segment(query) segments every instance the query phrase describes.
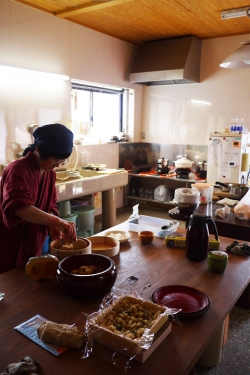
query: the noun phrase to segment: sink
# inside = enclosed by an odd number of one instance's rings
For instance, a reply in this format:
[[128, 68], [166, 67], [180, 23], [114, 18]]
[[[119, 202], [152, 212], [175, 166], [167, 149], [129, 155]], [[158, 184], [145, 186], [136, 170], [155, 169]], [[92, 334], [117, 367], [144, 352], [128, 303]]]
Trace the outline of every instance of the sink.
[[85, 178], [104, 176], [105, 174], [100, 171], [88, 170], [79, 170], [80, 175]]
[[[73, 171], [56, 171], [56, 182], [59, 183], [78, 181], [82, 179], [89, 178], [103, 177], [104, 175], [105, 174], [99, 171], [87, 170], [83, 170], [79, 169], [81, 170], [75, 171], [77, 173], [74, 175]], [[72, 172], [72, 174], [69, 173]]]
[[[69, 177], [66, 171], [56, 173], [58, 178], [56, 181], [57, 199], [58, 202], [65, 201], [97, 192], [104, 192], [108, 190], [127, 185], [128, 181], [128, 171], [119, 171], [119, 173], [112, 173], [111, 174], [112, 170], [103, 171], [83, 170], [79, 170], [80, 177]], [[114, 168], [113, 172], [117, 172]], [[63, 180], [63, 176], [65, 179], [67, 176], [67, 179]], [[107, 171], [111, 171], [108, 174]]]

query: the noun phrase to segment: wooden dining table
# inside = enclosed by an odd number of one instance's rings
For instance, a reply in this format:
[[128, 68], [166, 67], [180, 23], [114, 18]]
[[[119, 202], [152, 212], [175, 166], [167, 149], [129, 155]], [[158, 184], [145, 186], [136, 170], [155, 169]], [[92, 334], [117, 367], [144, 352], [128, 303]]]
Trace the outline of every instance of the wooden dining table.
[[[115, 286], [123, 282], [129, 277], [135, 275], [138, 279], [138, 286], [137, 291], [141, 298], [148, 299], [156, 288], [167, 285], [179, 285], [193, 287], [206, 294], [211, 301], [210, 308], [204, 313], [190, 317], [180, 317], [172, 321], [172, 330], [143, 364], [132, 360], [130, 373], [136, 375], [189, 375], [199, 358], [204, 354], [238, 299], [250, 281], [250, 257], [229, 254], [227, 267], [224, 273], [219, 274], [208, 271], [206, 260], [199, 262], [192, 261], [186, 258], [184, 248], [172, 248], [166, 247], [164, 238], [155, 237], [153, 243], [144, 245], [139, 241], [137, 232], [130, 231], [130, 240], [120, 244], [120, 253], [112, 258], [116, 264], [118, 274]], [[102, 298], [95, 298], [88, 300], [74, 299], [65, 294], [58, 286], [56, 280], [49, 280], [33, 281], [25, 274], [24, 270], [15, 269], [0, 275], [0, 292], [5, 293], [4, 298], [0, 303], [0, 372], [5, 370], [8, 364], [17, 362], [24, 356], [31, 355], [39, 364], [39, 375], [78, 375], [82, 374], [101, 375], [105, 374], [118, 375], [122, 373], [122, 369], [115, 365], [108, 359], [94, 352], [88, 358], [82, 359], [82, 350], [70, 349], [59, 356], [55, 356], [14, 329], [18, 325], [39, 314], [50, 321], [72, 325], [83, 312], [88, 314], [98, 310]], [[225, 251], [233, 239], [220, 237], [221, 244], [220, 249]], [[114, 229], [128, 230], [128, 222], [117, 225]], [[175, 234], [185, 236], [185, 229], [179, 229]]]

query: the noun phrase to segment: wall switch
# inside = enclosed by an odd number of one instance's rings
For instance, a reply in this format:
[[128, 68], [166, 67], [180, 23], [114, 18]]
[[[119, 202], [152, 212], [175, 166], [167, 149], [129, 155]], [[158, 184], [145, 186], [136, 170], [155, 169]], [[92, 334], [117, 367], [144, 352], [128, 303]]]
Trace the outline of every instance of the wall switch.
[[141, 139], [145, 139], [145, 132], [142, 132], [141, 135]]

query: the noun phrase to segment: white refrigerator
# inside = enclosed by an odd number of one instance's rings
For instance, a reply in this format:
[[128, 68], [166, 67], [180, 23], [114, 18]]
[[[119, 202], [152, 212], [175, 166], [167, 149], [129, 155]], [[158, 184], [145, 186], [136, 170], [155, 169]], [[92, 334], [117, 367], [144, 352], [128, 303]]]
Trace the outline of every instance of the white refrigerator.
[[210, 135], [208, 147], [207, 172], [207, 182], [212, 184], [216, 182], [216, 181], [224, 183], [247, 183], [250, 159], [249, 154], [250, 150], [249, 145], [249, 134], [240, 134], [228, 132], [226, 133], [211, 133]]

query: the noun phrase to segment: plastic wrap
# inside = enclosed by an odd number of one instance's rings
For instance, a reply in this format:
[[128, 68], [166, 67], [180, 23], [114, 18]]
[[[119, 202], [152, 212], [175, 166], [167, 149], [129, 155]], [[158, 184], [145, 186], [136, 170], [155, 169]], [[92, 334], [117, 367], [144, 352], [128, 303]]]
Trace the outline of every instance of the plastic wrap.
[[[85, 335], [85, 343], [82, 353], [82, 358], [87, 358], [92, 353], [100, 358], [108, 360], [120, 368], [123, 372], [127, 372], [131, 366], [131, 362], [134, 358], [141, 362], [143, 362], [168, 334], [171, 330], [171, 324], [169, 321], [169, 315], [173, 315], [180, 311], [155, 304], [148, 300], [143, 298], [131, 287], [138, 278], [131, 276], [115, 288], [112, 289], [111, 293], [104, 297], [98, 311], [89, 315], [82, 313], [76, 322], [76, 326], [84, 331]], [[136, 327], [136, 334], [132, 337], [127, 336], [126, 329], [122, 329], [126, 324], [130, 325], [133, 334], [133, 327]], [[137, 329], [136, 316], [141, 321], [145, 320], [145, 327], [143, 322], [142, 327]], [[131, 312], [131, 322], [126, 320]], [[141, 334], [137, 335], [138, 330]]]
[[247, 193], [245, 195], [234, 208], [234, 214], [240, 219], [246, 220], [250, 220], [250, 188]]
[[160, 185], [154, 189], [154, 199], [158, 201], [171, 201], [173, 199], [173, 195], [169, 189], [164, 185]]
[[220, 216], [218, 217], [225, 218], [230, 212], [230, 208], [226, 205], [223, 207], [215, 210], [215, 216]]

